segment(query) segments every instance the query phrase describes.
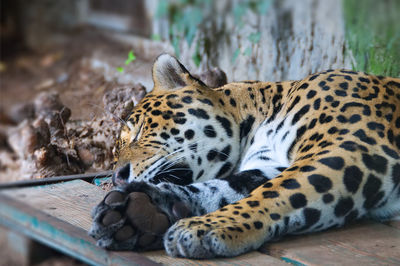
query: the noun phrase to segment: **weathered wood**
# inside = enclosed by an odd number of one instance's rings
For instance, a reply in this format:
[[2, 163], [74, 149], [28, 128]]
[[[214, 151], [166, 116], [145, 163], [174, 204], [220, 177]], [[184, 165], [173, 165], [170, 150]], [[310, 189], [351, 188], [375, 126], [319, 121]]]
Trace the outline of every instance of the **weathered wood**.
[[96, 246], [94, 240], [87, 235], [87, 231], [63, 221], [19, 201], [13, 199], [0, 192], [0, 223], [5, 226], [13, 229], [40, 242], [92, 265], [156, 265], [156, 263], [134, 252], [125, 253], [111, 252]]
[[310, 265], [396, 265], [400, 264], [400, 230], [378, 223], [368, 222], [363, 222], [340, 229], [308, 235], [292, 237], [288, 237], [278, 242], [265, 244], [260, 250], [266, 254], [284, 259], [288, 261]]
[[133, 252], [112, 252], [96, 247], [93, 239], [86, 235], [91, 224], [90, 211], [104, 197], [105, 192], [96, 186], [80, 180], [74, 181], [44, 186], [0, 191], [0, 223], [5, 225], [61, 251], [91, 264], [150, 264], [154, 262], [173, 265], [225, 265], [229, 264], [242, 265], [257, 265], [261, 264], [280, 265], [286, 265], [282, 261], [267, 255], [257, 252], [253, 252], [235, 258], [207, 260], [192, 260], [172, 258], [167, 256], [164, 251], [146, 252], [141, 254]]
[[261, 253], [257, 251], [247, 253], [238, 257], [218, 259], [208, 260], [194, 260], [179, 258], [173, 258], [165, 255], [165, 251], [153, 251], [149, 252], [140, 253], [150, 259], [162, 264], [167, 265], [181, 266], [188, 265], [225, 265], [280, 265], [288, 265], [281, 260]]
[[95, 173], [91, 173], [71, 175], [52, 177], [45, 178], [41, 179], [36, 179], [24, 180], [13, 182], [4, 183], [0, 183], [0, 190], [2, 189], [19, 188], [33, 186], [52, 184], [61, 182], [65, 182], [79, 179], [80, 180], [84, 180], [88, 182], [92, 182], [94, 179], [108, 177], [112, 175], [112, 171], [102, 171], [104, 172]]
[[31, 265], [39, 263], [54, 254], [54, 250], [47, 247], [17, 232], [8, 229], [0, 225], [0, 266], [13, 265]]

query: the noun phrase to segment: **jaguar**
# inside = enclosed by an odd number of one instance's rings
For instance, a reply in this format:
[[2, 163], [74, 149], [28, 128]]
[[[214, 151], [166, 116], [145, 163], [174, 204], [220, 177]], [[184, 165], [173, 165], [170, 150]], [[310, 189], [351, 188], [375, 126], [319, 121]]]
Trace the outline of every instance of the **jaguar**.
[[289, 234], [303, 234], [342, 226], [355, 220], [368, 217], [382, 221], [400, 218], [400, 79], [346, 70], [329, 70], [311, 75], [299, 81], [269, 82], [252, 81], [234, 82], [212, 89], [195, 77], [173, 56], [163, 53], [155, 61], [152, 72], [154, 87], [134, 108], [120, 134], [114, 174], [112, 178], [116, 188], [107, 194], [92, 212], [93, 222], [89, 234], [96, 239], [99, 246], [114, 250], [144, 250], [164, 248], [169, 255], [177, 257], [206, 258], [235, 256], [258, 248], [263, 244]]

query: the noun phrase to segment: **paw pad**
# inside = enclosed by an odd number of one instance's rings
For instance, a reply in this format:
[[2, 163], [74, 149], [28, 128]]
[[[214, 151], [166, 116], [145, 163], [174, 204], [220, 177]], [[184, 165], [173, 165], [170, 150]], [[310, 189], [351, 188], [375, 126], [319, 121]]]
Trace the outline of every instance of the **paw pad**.
[[106, 226], [116, 223], [121, 220], [122, 217], [120, 213], [116, 211], [111, 211], [107, 213], [103, 216], [102, 223], [105, 227]]

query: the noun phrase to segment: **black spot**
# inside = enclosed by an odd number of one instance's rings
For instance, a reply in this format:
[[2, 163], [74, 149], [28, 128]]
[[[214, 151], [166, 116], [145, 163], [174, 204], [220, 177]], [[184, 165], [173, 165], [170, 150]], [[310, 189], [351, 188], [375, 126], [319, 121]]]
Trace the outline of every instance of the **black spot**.
[[162, 114], [162, 112], [158, 110], [153, 110], [151, 113], [152, 115], [157, 116]]
[[347, 96], [347, 92], [343, 90], [335, 90], [335, 94], [338, 96], [343, 97]]
[[259, 221], [255, 221], [257, 222], [254, 222], [254, 225], [255, 229], [259, 229], [258, 230], [262, 228], [263, 227], [263, 223]]
[[310, 99], [314, 97], [316, 95], [316, 91], [314, 90], [310, 90], [307, 94], [307, 98]]
[[166, 140], [170, 138], [170, 135], [164, 132], [163, 131], [160, 135], [162, 138]]
[[354, 202], [352, 198], [350, 197], [346, 197], [348, 198], [341, 198], [338, 202], [335, 207], [334, 212], [337, 217], [342, 217], [346, 215], [352, 209], [354, 205]]
[[190, 114], [199, 118], [204, 119], [209, 119], [209, 116], [206, 111], [200, 108], [195, 109], [189, 108], [188, 110], [189, 114]]
[[220, 208], [225, 206], [229, 204], [227, 200], [225, 199], [227, 198], [222, 197], [219, 203], [219, 206]]
[[219, 152], [219, 159], [222, 161], [224, 161], [228, 159], [231, 151], [231, 146], [229, 145], [227, 146], [223, 149], [223, 150]]
[[196, 181], [197, 180], [204, 174], [204, 170], [201, 170], [196, 177]]
[[188, 104], [192, 103], [192, 97], [188, 96], [186, 96], [182, 98], [182, 100], [184, 103], [188, 103]]
[[344, 165], [344, 161], [343, 158], [339, 157], [335, 156], [337, 157], [328, 157], [320, 159], [319, 162], [331, 168], [331, 169], [338, 170], [342, 169]]
[[386, 154], [395, 159], [399, 159], [400, 157], [398, 153], [394, 150], [385, 145], [382, 145], [382, 149]]
[[323, 202], [326, 204], [332, 202], [334, 200], [334, 196], [332, 194], [328, 193], [326, 194], [324, 194], [322, 200], [323, 198]]
[[301, 230], [305, 230], [308, 229], [319, 221], [321, 215], [321, 211], [318, 210], [314, 208], [306, 208], [303, 210], [303, 214], [305, 219], [305, 224], [301, 229]]
[[300, 170], [302, 172], [310, 172], [315, 170], [316, 169], [315, 167], [306, 165], [306, 166], [301, 167]]
[[174, 117], [173, 120], [176, 124], [185, 124], [187, 120], [185, 119], [187, 118], [178, 117]]
[[171, 94], [167, 96], [166, 95], [166, 99], [170, 99], [178, 97], [179, 96], [175, 94]]
[[246, 203], [251, 207], [256, 207], [260, 205], [259, 202], [260, 201], [247, 201]]
[[356, 193], [361, 183], [363, 175], [363, 172], [356, 166], [350, 166], [345, 169], [345, 170], [343, 178], [343, 182], [347, 190], [352, 193]]
[[314, 186], [315, 190], [319, 193], [323, 193], [326, 192], [332, 188], [332, 181], [328, 178], [322, 175], [316, 174], [312, 174], [314, 175], [310, 175], [308, 178], [309, 183]]
[[232, 93], [231, 92], [229, 89], [225, 89], [227, 90], [224, 90], [225, 95], [228, 96]]
[[349, 223], [357, 219], [358, 215], [358, 211], [356, 210], [352, 210], [351, 212], [346, 215], [345, 219], [345, 223]]
[[180, 130], [179, 132], [179, 129], [173, 128], [169, 131], [171, 131], [171, 134], [175, 135], [179, 134]]
[[374, 175], [370, 174], [363, 188], [363, 195], [365, 199], [364, 205], [363, 203], [364, 208], [369, 209], [373, 207], [382, 199], [384, 195], [383, 191], [379, 191], [382, 185], [382, 181]]
[[305, 207], [307, 203], [307, 200], [304, 194], [300, 193], [295, 193], [289, 197], [289, 200], [293, 208], [297, 209], [300, 208]]
[[328, 131], [329, 134], [333, 134], [337, 132], [338, 132], [338, 128], [336, 127], [331, 127]]
[[332, 102], [333, 101], [333, 97], [330, 95], [329, 95], [325, 97], [325, 101], [328, 102]]
[[346, 82], [342, 82], [344, 83], [340, 83], [339, 86], [341, 88], [345, 90], [349, 89], [348, 88], [348, 83]]
[[249, 219], [251, 216], [247, 213], [242, 213], [241, 216], [247, 219]]
[[159, 124], [157, 123], [153, 123], [149, 126], [152, 128], [158, 127]]
[[211, 150], [207, 153], [207, 160], [210, 161], [214, 160], [217, 155], [218, 154], [216, 150], [213, 149]]
[[306, 105], [302, 107], [294, 116], [292, 121], [292, 125], [293, 125], [299, 121], [309, 110], [310, 109], [310, 105]]
[[385, 174], [387, 169], [387, 164], [388, 162], [386, 158], [376, 154], [372, 155], [372, 156], [366, 153], [363, 153], [362, 155], [362, 159], [366, 167], [371, 170], [374, 170], [379, 173]]
[[179, 143], [183, 143], [184, 141], [184, 139], [180, 137], [175, 137], [175, 140]]
[[211, 138], [215, 138], [217, 135], [217, 134], [213, 126], [211, 125], [207, 125], [206, 127], [205, 125], [204, 131], [203, 131], [206, 136]]
[[263, 197], [266, 198], [275, 198], [279, 197], [279, 193], [276, 191], [264, 191], [263, 193]]
[[255, 119], [255, 117], [251, 115], [250, 114], [247, 118], [240, 123], [240, 137], [241, 139], [247, 136], [249, 133], [254, 123]]
[[287, 113], [289, 113], [294, 107], [294, 106], [298, 104], [300, 100], [300, 96], [297, 96], [294, 100], [290, 107], [288, 109]]
[[352, 115], [349, 119], [349, 122], [353, 124], [361, 120], [361, 116], [357, 114]]
[[184, 134], [186, 139], [191, 140], [194, 136], [195, 132], [192, 130], [190, 129], [186, 131], [185, 132]]
[[243, 223], [243, 225], [247, 230], [251, 230], [249, 229], [251, 228], [249, 224], [245, 223]]
[[230, 103], [233, 107], [237, 107], [235, 106], [237, 105], [235, 100], [232, 98], [230, 98]]
[[231, 122], [227, 119], [223, 117], [219, 116], [216, 116], [217, 121], [218, 121], [225, 130], [228, 136], [231, 137], [232, 137], [233, 133], [231, 127]]
[[281, 186], [287, 189], [295, 189], [300, 188], [300, 184], [296, 181], [298, 180], [292, 179], [288, 179], [284, 180], [281, 184]]
[[304, 89], [308, 88], [309, 84], [308, 83], [304, 83], [298, 88], [300, 89]]
[[276, 213], [271, 213], [270, 216], [271, 219], [275, 221], [279, 220], [281, 218], [280, 214]]
[[319, 110], [320, 106], [321, 100], [319, 97], [318, 99], [314, 101], [313, 106], [314, 110]]
[[392, 180], [394, 184], [394, 186], [398, 186], [400, 183], [400, 164], [398, 163], [393, 166], [392, 175]]
[[357, 130], [355, 133], [352, 134], [357, 137], [362, 141], [368, 144], [372, 145], [376, 144], [376, 143], [375, 139], [372, 138], [367, 136], [365, 133], [366, 132], [362, 129]]
[[210, 101], [212, 100], [206, 99], [198, 99], [198, 101], [199, 101], [210, 106], [214, 106], [214, 104]]
[[231, 169], [232, 165], [230, 162], [226, 162], [220, 169], [218, 173], [217, 174], [217, 178], [218, 178], [224, 175], [225, 174]]
[[192, 185], [190, 185], [186, 186], [187, 189], [193, 193], [199, 193], [200, 191], [200, 190]]
[[173, 103], [169, 101], [167, 101], [167, 105], [171, 108], [174, 109], [178, 109], [183, 107], [183, 105], [178, 103]]
[[229, 186], [237, 192], [242, 194], [246, 194], [248, 193], [265, 182], [265, 178], [262, 172], [258, 170], [245, 170], [247, 171], [243, 171], [236, 173], [232, 174], [227, 181], [229, 182]]
[[348, 121], [346, 117], [342, 115], [338, 115], [337, 118], [337, 120], [341, 123], [347, 123], [347, 121]]
[[375, 122], [368, 122], [367, 125], [369, 129], [374, 130], [384, 130], [385, 128], [385, 126], [383, 124]]

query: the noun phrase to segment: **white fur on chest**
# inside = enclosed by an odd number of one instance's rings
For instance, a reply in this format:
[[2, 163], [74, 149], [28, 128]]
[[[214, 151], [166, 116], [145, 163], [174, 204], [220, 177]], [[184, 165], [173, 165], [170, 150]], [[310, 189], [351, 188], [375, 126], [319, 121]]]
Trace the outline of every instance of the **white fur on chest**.
[[292, 163], [288, 157], [288, 151], [296, 136], [297, 128], [293, 125], [291, 125], [291, 119], [287, 117], [278, 130], [279, 125], [283, 119], [276, 119], [269, 123], [263, 122], [257, 130], [254, 136], [254, 141], [242, 157], [239, 170], [241, 171], [258, 169], [263, 172], [270, 180], [281, 172], [282, 168], [286, 168]]

